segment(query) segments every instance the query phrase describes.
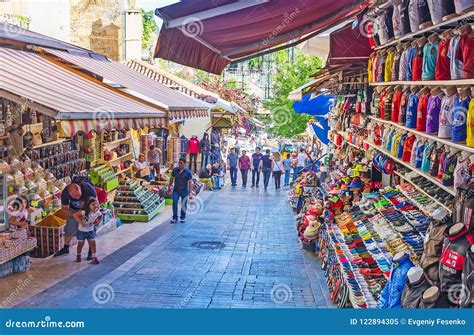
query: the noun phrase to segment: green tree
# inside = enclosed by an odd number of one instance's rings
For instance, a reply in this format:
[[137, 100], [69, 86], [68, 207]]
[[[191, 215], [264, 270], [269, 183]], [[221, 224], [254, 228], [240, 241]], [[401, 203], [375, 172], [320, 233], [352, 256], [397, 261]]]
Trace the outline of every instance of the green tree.
[[271, 120], [272, 126], [269, 130], [274, 134], [285, 137], [290, 138], [297, 134], [304, 132], [307, 124], [313, 117], [305, 114], [296, 114], [292, 108], [294, 101], [288, 99], [289, 93], [296, 88], [303, 85], [310, 80], [310, 76], [322, 67], [322, 60], [317, 57], [302, 54], [296, 50], [297, 54], [292, 63], [288, 61], [287, 52], [284, 50], [279, 52], [275, 56], [277, 63], [276, 74], [272, 77], [273, 85], [273, 90], [272, 95], [268, 100], [264, 102], [264, 107], [271, 111]]
[[154, 17], [154, 13], [153, 10], [147, 11], [141, 9], [142, 19], [143, 30], [142, 37], [142, 49], [147, 51], [149, 47], [155, 36], [158, 32], [158, 28]]

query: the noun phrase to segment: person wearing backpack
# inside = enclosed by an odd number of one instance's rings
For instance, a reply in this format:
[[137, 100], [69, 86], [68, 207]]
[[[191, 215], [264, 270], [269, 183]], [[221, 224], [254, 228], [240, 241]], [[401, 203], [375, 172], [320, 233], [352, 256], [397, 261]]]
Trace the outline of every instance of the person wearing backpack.
[[[69, 254], [69, 249], [73, 238], [77, 235], [79, 222], [73, 217], [75, 213], [82, 210], [85, 210], [86, 202], [91, 198], [97, 198], [97, 194], [93, 185], [87, 178], [76, 178], [62, 191], [61, 198], [62, 209], [67, 215], [67, 220], [64, 229], [64, 247], [54, 254], [54, 257], [62, 256]], [[93, 259], [89, 249], [88, 260]]]

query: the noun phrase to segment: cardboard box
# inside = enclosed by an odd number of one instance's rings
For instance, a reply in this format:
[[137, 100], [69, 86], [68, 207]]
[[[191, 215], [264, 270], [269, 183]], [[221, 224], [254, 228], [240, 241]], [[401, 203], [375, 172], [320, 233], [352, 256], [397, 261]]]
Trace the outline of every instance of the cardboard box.
[[147, 168], [140, 170], [140, 176], [142, 177], [146, 177], [150, 175], [150, 170], [147, 166]]

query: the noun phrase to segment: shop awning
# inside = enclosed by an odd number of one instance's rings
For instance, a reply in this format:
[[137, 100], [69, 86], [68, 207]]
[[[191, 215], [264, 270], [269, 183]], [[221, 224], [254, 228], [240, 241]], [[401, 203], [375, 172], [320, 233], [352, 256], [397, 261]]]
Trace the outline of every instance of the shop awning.
[[[165, 21], [162, 27], [155, 51], [155, 56], [209, 72], [219, 74], [231, 62], [236, 62], [255, 56], [261, 52], [269, 52], [274, 51], [275, 47], [308, 34], [307, 39], [324, 31], [349, 18], [354, 16], [367, 6], [367, 1], [359, 0], [337, 0], [299, 1], [277, 0], [209, 0], [193, 1], [187, 0], [162, 8], [157, 9], [155, 13]], [[299, 41], [303, 42], [304, 38]]]
[[106, 57], [75, 45], [26, 29], [4, 22], [0, 22], [0, 42], [7, 44], [20, 46], [33, 45], [63, 50], [70, 50], [89, 53], [92, 56], [100, 60]]
[[150, 64], [135, 60], [129, 60], [122, 62], [127, 66], [140, 73], [162, 84], [177, 90], [183, 93], [204, 101], [227, 112], [234, 113], [245, 111], [243, 108], [234, 103], [221, 98], [217, 93], [209, 91], [201, 87]]
[[323, 116], [327, 114], [330, 110], [334, 103], [334, 95], [320, 95], [312, 98], [312, 94], [306, 94], [301, 101], [294, 101], [293, 108], [297, 114], [308, 114], [314, 116]]
[[351, 24], [348, 25], [330, 34], [330, 49], [328, 63], [330, 66], [345, 64], [362, 64], [366, 65], [370, 54], [372, 52], [370, 47], [368, 38], [362, 34], [361, 30], [357, 28], [353, 29]]
[[93, 58], [87, 53], [82, 54], [65, 52], [51, 49], [43, 49], [48, 53], [53, 55], [67, 62], [78, 66], [103, 78], [103, 79], [119, 85], [127, 89], [129, 94], [136, 92], [138, 97], [143, 96], [153, 100], [151, 102], [169, 111], [169, 119], [180, 118], [199, 117], [208, 115], [209, 105], [204, 102], [174, 90], [136, 71], [121, 63], [109, 60], [97, 60]]
[[325, 117], [316, 117], [316, 122], [312, 124], [311, 125], [315, 134], [323, 144], [328, 145], [329, 141], [328, 134], [329, 130], [329, 126], [328, 121]]
[[140, 125], [156, 124], [165, 125], [167, 121], [165, 112], [148, 104], [108, 87], [103, 84], [73, 73], [64, 68], [49, 61], [37, 54], [4, 48], [0, 48], [0, 95], [7, 96], [25, 105], [31, 104], [31, 108], [39, 107], [58, 120], [73, 121], [74, 128], [78, 128], [77, 124], [82, 123], [87, 124], [87, 129], [108, 129], [126, 127], [136, 127]]

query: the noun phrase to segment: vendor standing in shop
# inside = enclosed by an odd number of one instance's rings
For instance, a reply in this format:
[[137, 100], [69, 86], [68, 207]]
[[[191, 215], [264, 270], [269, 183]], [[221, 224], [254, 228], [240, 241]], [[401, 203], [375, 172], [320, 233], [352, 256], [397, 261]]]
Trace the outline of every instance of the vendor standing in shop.
[[150, 165], [152, 178], [155, 178], [160, 176], [160, 158], [161, 150], [156, 147], [153, 145], [151, 145], [148, 152], [148, 160]]
[[180, 222], [183, 223], [185, 222], [186, 213], [188, 200], [193, 198], [192, 192], [193, 188], [193, 182], [192, 180], [193, 176], [190, 170], [186, 166], [185, 160], [181, 158], [178, 162], [178, 167], [173, 169], [169, 185], [172, 186], [173, 184], [173, 217], [170, 223], [178, 223], [178, 203], [181, 198], [181, 205]]
[[[74, 217], [74, 214], [78, 211], [85, 210], [86, 201], [91, 198], [98, 198], [94, 187], [89, 181], [84, 180], [79, 183], [71, 183], [62, 191], [61, 198], [62, 209], [67, 215], [67, 219], [64, 231], [65, 236], [63, 248], [54, 254], [54, 257], [65, 255], [69, 254], [69, 250], [73, 237], [76, 237], [79, 223], [77, 221]], [[91, 252], [89, 249], [87, 260], [91, 260], [92, 258]]]

